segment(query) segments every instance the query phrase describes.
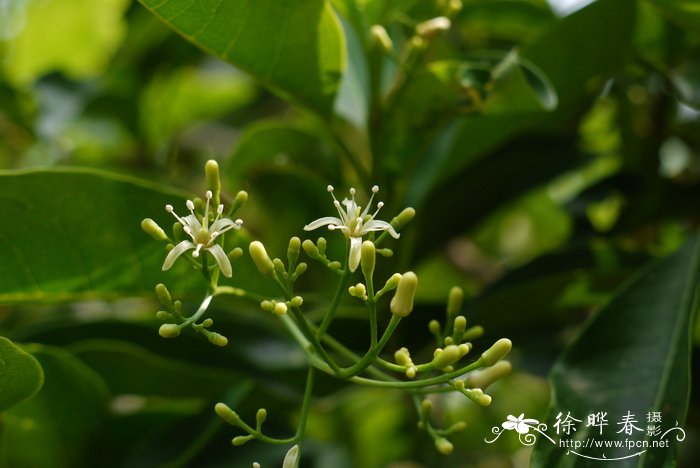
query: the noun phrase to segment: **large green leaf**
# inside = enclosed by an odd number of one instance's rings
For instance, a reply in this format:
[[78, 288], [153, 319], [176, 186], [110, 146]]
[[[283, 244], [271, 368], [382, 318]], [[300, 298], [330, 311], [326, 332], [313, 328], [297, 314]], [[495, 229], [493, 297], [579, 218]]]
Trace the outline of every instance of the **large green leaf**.
[[95, 297], [111, 297], [142, 294], [151, 290], [156, 283], [180, 284], [176, 269], [163, 273], [161, 267], [164, 256], [163, 246], [141, 231], [140, 222], [145, 217], [152, 217], [165, 228], [172, 225], [173, 220], [163, 208], [168, 203], [184, 208], [183, 197], [173, 192], [167, 193], [154, 186], [132, 179], [90, 171], [62, 169], [42, 171], [0, 172], [0, 210], [4, 221], [0, 230], [0, 303], [39, 301], [45, 302]]
[[5, 337], [0, 337], [0, 383], [0, 412], [36, 394], [43, 384], [43, 371], [35, 358], [18, 347]]
[[207, 51], [251, 73], [283, 95], [324, 114], [330, 114], [345, 66], [345, 46], [343, 32], [338, 20], [329, 4], [323, 0], [303, 0], [292, 2], [272, 0], [242, 0], [232, 1], [210, 0], [139, 0], [150, 10], [186, 38]]
[[35, 345], [26, 347], [38, 360], [44, 370], [46, 377], [44, 386], [34, 398], [17, 405], [4, 414], [4, 439], [0, 449], [0, 466], [32, 467], [46, 466], [57, 467], [91, 466], [85, 458], [94, 444], [107, 414], [108, 391], [100, 378], [71, 354], [58, 348]]
[[[700, 243], [695, 236], [682, 249], [652, 266], [625, 285], [610, 303], [597, 314], [563, 354], [553, 368], [550, 377], [555, 395], [550, 409], [549, 428], [560, 411], [583, 421], [571, 439], [582, 440], [599, 435], [599, 428], [586, 426], [587, 415], [602, 411], [607, 412], [609, 426], [605, 428], [601, 439], [616, 441], [632, 440], [649, 441], [658, 439], [647, 434], [647, 413], [660, 411], [662, 420], [658, 425], [665, 431], [677, 424], [682, 425], [685, 419], [690, 389], [691, 318], [694, 311], [694, 297], [700, 276]], [[626, 448], [582, 448], [576, 451], [584, 456], [610, 459], [628, 456], [643, 450], [642, 455], [627, 459], [624, 466], [655, 467], [673, 465], [676, 437], [680, 433], [674, 431], [667, 435], [671, 448], [630, 449]], [[578, 467], [599, 466], [597, 461], [578, 456], [542, 438], [533, 455], [533, 466], [573, 466]], [[630, 411], [643, 431], [628, 435], [616, 424]]]

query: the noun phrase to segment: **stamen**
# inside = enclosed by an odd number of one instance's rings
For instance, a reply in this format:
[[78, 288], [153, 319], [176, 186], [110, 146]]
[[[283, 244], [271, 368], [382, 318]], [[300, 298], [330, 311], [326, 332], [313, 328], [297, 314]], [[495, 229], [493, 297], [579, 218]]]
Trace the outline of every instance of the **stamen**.
[[188, 199], [186, 202], [186, 205], [189, 210], [192, 211], [195, 209], [195, 205], [194, 205], [193, 201]]
[[203, 247], [203, 244], [199, 243], [194, 251], [193, 250], [192, 256], [195, 258], [199, 257], [201, 248]]
[[378, 185], [374, 185], [371, 190], [372, 190], [373, 193], [377, 193], [379, 191], [379, 187]]
[[334, 191], [334, 187], [332, 185], [328, 185], [327, 187], [327, 191], [330, 193], [332, 193]]
[[209, 201], [213, 196], [212, 192], [208, 190], [207, 192], [206, 190], [205, 196]]
[[220, 204], [217, 208], [217, 214], [220, 215], [222, 214], [224, 209], [224, 205], [222, 204]]
[[188, 223], [177, 215], [174, 211], [174, 209], [172, 205], [166, 205], [165, 210], [166, 208], [166, 211], [172, 214], [177, 220], [179, 222], [186, 228], [188, 224]]
[[354, 197], [354, 196], [356, 192], [356, 191], [354, 187], [352, 187], [349, 189], [349, 193]]
[[165, 204], [165, 210], [168, 212], [172, 213], [174, 209], [172, 205], [167, 204], [166, 206]]
[[371, 190], [372, 194], [364, 210], [361, 215], [363, 219], [368, 213], [371, 207], [372, 202], [375, 194], [379, 191], [379, 189], [378, 185], [374, 185]]
[[376, 217], [381, 208], [384, 206], [384, 202], [381, 201], [377, 203], [377, 208], [373, 215], [371, 217], [372, 220]]
[[243, 220], [241, 219], [237, 219], [236, 221], [235, 219], [235, 224], [240, 227], [243, 223]]

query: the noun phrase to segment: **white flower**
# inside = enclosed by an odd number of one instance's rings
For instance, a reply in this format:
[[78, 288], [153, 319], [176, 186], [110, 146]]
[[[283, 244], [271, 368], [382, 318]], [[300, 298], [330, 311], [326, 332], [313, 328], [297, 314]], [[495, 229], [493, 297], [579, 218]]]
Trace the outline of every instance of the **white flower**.
[[231, 264], [222, 247], [215, 243], [217, 237], [231, 229], [240, 229], [242, 223], [240, 219], [235, 221], [221, 216], [223, 212], [224, 206], [220, 204], [217, 209], [217, 214], [213, 223], [209, 227], [209, 208], [212, 192], [207, 190], [205, 211], [201, 224], [194, 212], [194, 204], [192, 200], [187, 200], [186, 205], [190, 212], [186, 217], [180, 217], [174, 212], [172, 205], [166, 205], [165, 209], [172, 214], [183, 225], [183, 230], [192, 240], [184, 240], [177, 244], [168, 254], [162, 267], [164, 271], [172, 267], [177, 258], [185, 252], [194, 249], [191, 256], [198, 258], [202, 250], [211, 253], [223, 274], [228, 277], [232, 277], [232, 269]]
[[355, 189], [350, 188], [351, 199], [344, 199], [342, 203], [337, 200], [333, 194], [334, 188], [329, 184], [328, 191], [333, 198], [334, 205], [338, 212], [340, 217], [322, 217], [303, 227], [307, 231], [313, 230], [323, 226], [328, 226], [329, 230], [340, 230], [350, 241], [349, 266], [350, 271], [355, 271], [360, 263], [361, 253], [362, 237], [372, 231], [388, 231], [390, 235], [396, 239], [400, 236], [388, 222], [374, 219], [383, 206], [383, 202], [377, 203], [377, 209], [372, 215], [368, 215], [373, 198], [380, 188], [376, 185], [372, 187], [372, 195], [363, 212], [354, 199]]
[[539, 421], [534, 419], [524, 419], [524, 413], [515, 418], [514, 416], [510, 415], [506, 416], [508, 421], [502, 423], [502, 427], [507, 430], [511, 430], [515, 429], [518, 433], [523, 434], [529, 433], [530, 425], [535, 425], [539, 424]]

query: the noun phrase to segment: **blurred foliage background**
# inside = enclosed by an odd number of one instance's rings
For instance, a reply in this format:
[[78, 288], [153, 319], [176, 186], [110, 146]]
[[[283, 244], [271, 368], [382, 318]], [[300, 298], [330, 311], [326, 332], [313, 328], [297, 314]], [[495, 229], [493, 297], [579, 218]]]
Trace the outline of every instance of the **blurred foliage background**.
[[[211, 2], [144, 2], [153, 12], [130, 0], [0, 0], [0, 332], [35, 357], [43, 369], [45, 383], [37, 395], [0, 413], [0, 462], [12, 467], [141, 466], [248, 466], [254, 460], [274, 466], [285, 452], [256, 443], [231, 448], [232, 432], [211, 411], [215, 401], [226, 401], [245, 417], [264, 405], [271, 414], [268, 424], [282, 435], [292, 427], [303, 382], [304, 358], [276, 322], [248, 302], [229, 300], [217, 303], [216, 320], [231, 342], [223, 351], [190, 332], [171, 342], [158, 338], [152, 287], [160, 280], [196, 301], [199, 287], [179, 270], [160, 274], [163, 253], [138, 228], [143, 216], [166, 220], [163, 205], [201, 191], [203, 162], [213, 158], [221, 163], [229, 196], [244, 188], [252, 196], [242, 213], [247, 231], [234, 242], [262, 239], [274, 255], [282, 256], [288, 239], [331, 208], [324, 188], [381, 185], [387, 214], [412, 205], [419, 213], [386, 262], [385, 273], [415, 269], [421, 279], [418, 307], [391, 346], [430, 350], [427, 321], [442, 317], [448, 289], [455, 284], [466, 289], [466, 317], [488, 330], [483, 343], [505, 335], [515, 342], [513, 375], [491, 388], [493, 406], [481, 409], [459, 395], [435, 399], [441, 422], [466, 421], [469, 429], [455, 437], [455, 454], [444, 458], [417, 428], [410, 399], [398, 392], [344, 386], [329, 378], [321, 380], [311, 419], [304, 464], [321, 467], [445, 466], [528, 467], [531, 451], [511, 436], [490, 445], [483, 441], [510, 413], [545, 420], [563, 402], [551, 398], [550, 384], [561, 392], [582, 393], [564, 409], [585, 411], [593, 402], [627, 411], [642, 392], [645, 412], [660, 404], [685, 425], [689, 437], [677, 447], [679, 464], [697, 458], [700, 417], [700, 394], [689, 386], [700, 333], [691, 334], [697, 273], [695, 237], [700, 211], [700, 8], [691, 0], [601, 0], [587, 5], [537, 0], [463, 0], [459, 12], [442, 0], [307, 0], [286, 12], [278, 2], [228, 2], [210, 18]], [[335, 333], [350, 346], [363, 347], [364, 319], [349, 304]], [[452, 28], [425, 35], [421, 48], [410, 53], [417, 23], [452, 13]], [[567, 387], [582, 361], [602, 388], [619, 389], [602, 399], [592, 389]], [[234, 265], [236, 283], [265, 291], [248, 259]], [[325, 272], [312, 268], [304, 279], [309, 290], [333, 290]], [[386, 27], [394, 49], [385, 53], [369, 30], [375, 23]], [[664, 467], [676, 458], [675, 449], [637, 463]], [[556, 466], [556, 455], [538, 446], [533, 465]], [[328, 235], [331, 249], [341, 253], [340, 240]], [[322, 312], [323, 295], [307, 297]], [[210, 55], [178, 35], [174, 28], [209, 51]], [[622, 356], [636, 364], [617, 367]]]

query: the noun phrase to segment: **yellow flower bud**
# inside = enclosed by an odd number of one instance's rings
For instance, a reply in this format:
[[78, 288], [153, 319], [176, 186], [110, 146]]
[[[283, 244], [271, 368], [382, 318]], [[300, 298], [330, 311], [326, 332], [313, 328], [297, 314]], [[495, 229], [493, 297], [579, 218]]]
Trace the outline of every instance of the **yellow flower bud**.
[[460, 351], [459, 347], [455, 345], [450, 345], [445, 347], [442, 351], [436, 354], [432, 362], [437, 369], [443, 369], [452, 364], [456, 363], [463, 355]]
[[262, 273], [267, 275], [271, 274], [274, 270], [274, 265], [267, 253], [264, 246], [261, 242], [257, 241], [252, 241], [249, 247], [249, 251], [252, 258], [258, 270]]
[[398, 231], [407, 225], [415, 216], [415, 209], [408, 207], [401, 211], [397, 216], [393, 218], [390, 224]]
[[248, 193], [245, 191], [239, 191], [236, 195], [232, 203], [232, 204], [230, 212], [232, 214], [234, 213], [239, 209], [247, 202], [248, 198]]
[[175, 324], [162, 324], [159, 329], [159, 335], [164, 338], [177, 338], [180, 334], [180, 328]]
[[221, 189], [220, 173], [219, 168], [217, 161], [213, 160], [208, 160], [205, 164], [205, 177], [206, 185], [207, 189], [211, 191], [213, 195], [214, 204], [217, 206], [219, 202], [219, 197]]
[[141, 226], [144, 231], [156, 240], [160, 241], [164, 241], [168, 240], [168, 238], [164, 231], [152, 218], [146, 218], [141, 222]]
[[300, 307], [303, 303], [303, 298], [300, 296], [295, 296], [289, 301], [289, 305], [293, 307]]
[[214, 345], [222, 347], [227, 345], [228, 343], [228, 339], [224, 336], [218, 333], [212, 332], [211, 332], [207, 334], [207, 336], [208, 340]]
[[308, 256], [312, 258], [317, 258], [320, 254], [317, 247], [316, 246], [311, 240], [307, 239], [302, 242], [302, 247]]
[[449, 292], [447, 304], [447, 315], [449, 321], [458, 314], [462, 307], [463, 300], [464, 294], [462, 288], [456, 286], [451, 288]]
[[163, 283], [158, 283], [155, 288], [156, 294], [160, 303], [166, 306], [172, 306], [172, 300], [169, 292], [167, 288]]
[[481, 361], [483, 362], [484, 366], [491, 366], [500, 360], [508, 354], [512, 348], [512, 342], [506, 338], [502, 338], [495, 342], [488, 350], [484, 351], [481, 357]]
[[301, 245], [301, 241], [299, 237], [292, 237], [289, 242], [288, 246], [287, 255], [288, 263], [291, 267], [296, 264], [299, 256]]
[[418, 279], [414, 272], [409, 271], [402, 275], [397, 287], [395, 294], [390, 303], [390, 309], [393, 314], [401, 317], [405, 317], [409, 315], [413, 309], [413, 304], [418, 282]]
[[447, 17], [441, 16], [419, 23], [416, 27], [416, 32], [420, 37], [425, 38], [430, 38], [436, 35], [441, 32], [448, 30], [451, 26], [451, 21]]
[[383, 26], [379, 25], [373, 25], [370, 29], [371, 36], [373, 41], [375, 45], [379, 47], [381, 51], [390, 56], [393, 51], [393, 43], [386, 30]]
[[368, 280], [368, 285], [372, 277], [375, 268], [376, 258], [376, 249], [374, 243], [368, 240], [362, 243], [361, 248], [361, 267], [364, 277]]
[[228, 256], [231, 261], [235, 261], [243, 255], [243, 250], [239, 247], [237, 247], [233, 249], [228, 253]]
[[261, 408], [257, 411], [256, 416], [256, 422], [258, 429], [262, 426], [267, 417], [267, 411], [265, 408]]
[[452, 453], [454, 449], [453, 445], [450, 441], [443, 437], [441, 437], [435, 440], [435, 447], [440, 453], [444, 455], [448, 455]]
[[469, 374], [466, 380], [466, 384], [470, 386], [485, 389], [494, 382], [510, 374], [512, 370], [511, 362], [502, 360], [492, 366], [474, 371]]
[[274, 305], [273, 312], [278, 315], [283, 315], [287, 313], [288, 308], [286, 303], [282, 302], [278, 302]]
[[239, 415], [228, 406], [225, 404], [220, 402], [215, 405], [215, 411], [219, 417], [223, 419], [227, 423], [234, 426], [238, 425], [241, 421]]

